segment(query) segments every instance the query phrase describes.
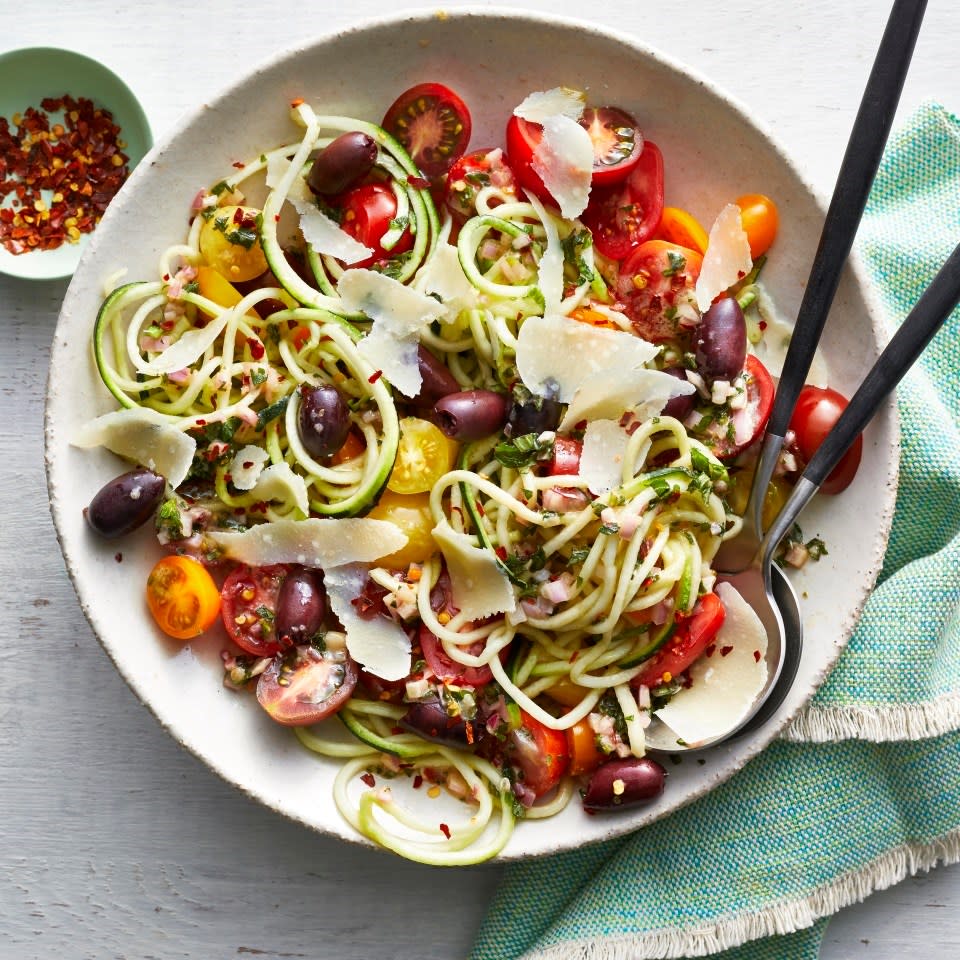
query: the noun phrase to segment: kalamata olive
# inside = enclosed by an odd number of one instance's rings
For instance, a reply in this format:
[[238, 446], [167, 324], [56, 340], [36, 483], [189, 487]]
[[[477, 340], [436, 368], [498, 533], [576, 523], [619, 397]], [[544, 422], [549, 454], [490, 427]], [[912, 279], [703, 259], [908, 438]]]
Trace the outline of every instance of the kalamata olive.
[[524, 403], [512, 403], [504, 432], [510, 437], [522, 436], [528, 434], [540, 434], [546, 431], [554, 431], [561, 420], [561, 405], [555, 400], [543, 398], [537, 398]]
[[303, 567], [293, 569], [284, 579], [279, 591], [275, 615], [275, 628], [277, 639], [283, 646], [308, 644], [321, 628], [326, 611], [326, 598], [323, 586], [314, 571]]
[[583, 798], [584, 808], [589, 811], [609, 810], [655, 799], [663, 792], [666, 772], [658, 762], [649, 757], [630, 757], [608, 761], [603, 764], [593, 773]]
[[441, 398], [434, 406], [434, 420], [446, 436], [459, 441], [470, 441], [480, 439], [501, 431], [506, 421], [510, 401], [505, 395], [486, 390], [472, 390], [450, 394]]
[[746, 355], [746, 323], [741, 309], [735, 297], [726, 297], [713, 303], [703, 315], [697, 330], [695, 345], [695, 359], [698, 371], [709, 384], [717, 380], [731, 381], [742, 372]]
[[477, 720], [466, 720], [462, 717], [449, 715], [444, 705], [437, 697], [412, 703], [399, 722], [402, 727], [430, 741], [463, 747], [474, 744], [480, 735]]
[[412, 399], [412, 403], [418, 406], [431, 406], [443, 397], [460, 391], [460, 385], [449, 371], [448, 367], [439, 360], [424, 346], [420, 345], [418, 349], [418, 366], [422, 381], [420, 390], [416, 396]]
[[322, 196], [331, 196], [342, 192], [362, 180], [372, 169], [377, 157], [377, 144], [368, 134], [352, 130], [339, 136], [315, 155], [307, 179], [307, 184], [313, 193]]
[[86, 519], [91, 528], [101, 536], [110, 539], [119, 537], [129, 533], [150, 519], [164, 496], [166, 485], [165, 478], [145, 468], [138, 468], [116, 477], [101, 488], [84, 511]]
[[324, 458], [338, 452], [345, 442], [350, 428], [349, 411], [346, 403], [338, 390], [330, 385], [301, 388], [298, 416], [299, 435], [304, 447], [311, 457], [318, 459]]
[[[695, 392], [679, 395], [671, 398], [662, 410], [662, 416], [673, 417], [683, 422], [690, 413], [694, 407], [697, 396]], [[688, 382], [684, 368], [680, 367], [669, 367], [662, 371], [684, 382]]]

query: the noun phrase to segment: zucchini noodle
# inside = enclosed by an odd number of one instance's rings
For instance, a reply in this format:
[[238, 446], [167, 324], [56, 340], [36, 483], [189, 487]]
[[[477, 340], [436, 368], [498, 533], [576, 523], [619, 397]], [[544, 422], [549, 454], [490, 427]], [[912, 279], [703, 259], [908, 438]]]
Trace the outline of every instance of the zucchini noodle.
[[[157, 518], [161, 541], [213, 563], [222, 559], [206, 534], [281, 520], [362, 515], [386, 502], [383, 492], [401, 459], [405, 417], [426, 418], [421, 406], [398, 393], [360, 347], [379, 321], [346, 309], [337, 288], [350, 266], [306, 241], [307, 229], [288, 225], [307, 195], [322, 214], [336, 217], [335, 203], [304, 193], [312, 162], [343, 132], [365, 133], [377, 147], [369, 182], [387, 185], [396, 211], [379, 242], [381, 258], [372, 266], [423, 297], [435, 295], [447, 311], [418, 334], [420, 344], [463, 390], [508, 394], [514, 407], [554, 401], [535, 397], [522, 382], [516, 358], [530, 317], [586, 319], [622, 334], [634, 328], [607, 281], [611, 268], [582, 222], [564, 218], [505, 179], [479, 177], [470, 196], [472, 216], [438, 215], [428, 182], [401, 144], [389, 132], [362, 120], [319, 113], [300, 101], [290, 111], [296, 129], [288, 142], [250, 159], [196, 197], [189, 233], [160, 254], [159, 279], [128, 283], [109, 292], [95, 322], [92, 352], [103, 382], [122, 408], [149, 410], [198, 442], [187, 483], [168, 494]], [[512, 759], [529, 724], [563, 741], [587, 723], [603, 753], [643, 758], [653, 696], [668, 698], [678, 690], [665, 671], [656, 685], [641, 676], [714, 586], [712, 562], [723, 539], [736, 535], [742, 522], [726, 501], [731, 476], [708, 445], [692, 435], [689, 422], [665, 415], [640, 418], [629, 405], [621, 421], [623, 446], [609, 485], [597, 486], [576, 471], [546, 469], [562, 441], [552, 428], [517, 437], [508, 432], [465, 443], [430, 482], [416, 491], [436, 538], [416, 560], [380, 560], [368, 569], [369, 589], [412, 639], [415, 659], [407, 678], [382, 684], [366, 675], [334, 716], [293, 730], [305, 749], [340, 764], [332, 786], [334, 805], [352, 828], [398, 854], [427, 864], [456, 865], [487, 859], [503, 850], [519, 816], [538, 820], [561, 812], [576, 792], [575, 778], [558, 775], [548, 790], [534, 791]], [[452, 562], [436, 545], [460, 544], [512, 598], [488, 616], [474, 616], [453, 604]], [[303, 434], [303, 423], [319, 390], [333, 390], [346, 409], [342, 446], [332, 454]], [[215, 269], [206, 244], [211, 220], [237, 258], [262, 256], [261, 273], [232, 283]], [[460, 293], [440, 296], [432, 285], [437, 264], [457, 269]], [[430, 806], [445, 791], [463, 803], [443, 822]], [[234, 667], [238, 685], [268, 676], [263, 658], [255, 668]], [[439, 730], [425, 732], [410, 716], [416, 708], [434, 711]], [[466, 749], [452, 747], [444, 726], [462, 732]], [[662, 354], [646, 366], [665, 366]]]

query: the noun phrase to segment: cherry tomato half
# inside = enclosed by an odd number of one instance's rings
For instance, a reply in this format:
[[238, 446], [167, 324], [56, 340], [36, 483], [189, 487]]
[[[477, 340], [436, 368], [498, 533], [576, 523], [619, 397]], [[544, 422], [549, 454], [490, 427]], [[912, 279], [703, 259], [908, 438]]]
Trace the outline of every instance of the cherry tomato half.
[[637, 165], [644, 150], [644, 141], [637, 124], [633, 117], [619, 108], [608, 106], [598, 107], [586, 107], [579, 122], [589, 133], [594, 150], [594, 162], [591, 182], [594, 187], [609, 186], [623, 181]]
[[650, 240], [635, 248], [621, 266], [616, 293], [639, 336], [652, 342], [674, 339], [682, 331], [684, 319], [699, 317], [695, 294], [695, 285], [700, 272], [703, 257], [696, 251], [664, 240]]
[[397, 202], [393, 191], [382, 183], [368, 183], [352, 189], [336, 198], [334, 205], [342, 210], [341, 229], [375, 252], [370, 258], [349, 265], [354, 268], [366, 267], [376, 261], [401, 254], [411, 249], [413, 245], [413, 238], [408, 228], [404, 231], [395, 245], [388, 251], [380, 244], [397, 214]]
[[581, 456], [583, 447], [581, 442], [573, 438], [556, 436], [548, 468], [549, 475], [569, 475], [574, 476], [579, 474]]
[[202, 564], [188, 556], [172, 555], [160, 560], [149, 574], [146, 587], [146, 596], [148, 607], [159, 627], [168, 635], [177, 639], [186, 640], [199, 636], [214, 624], [220, 611], [220, 594], [210, 574]]
[[430, 421], [415, 417], [407, 417], [400, 420], [400, 437], [395, 462], [387, 484], [388, 489], [396, 493], [407, 494], [416, 494], [430, 491], [439, 479], [451, 469], [458, 445], [446, 437], [440, 429]]
[[597, 747], [597, 734], [585, 717], [566, 731], [568, 750], [570, 757], [569, 773], [573, 776], [577, 776], [594, 771], [608, 757]]
[[721, 460], [730, 460], [759, 439], [765, 428], [772, 410], [775, 392], [773, 380], [763, 363], [754, 354], [747, 354], [744, 370], [747, 398], [743, 407], [733, 411], [728, 419], [711, 421], [703, 425], [697, 424], [691, 431], [703, 440]]
[[339, 710], [351, 695], [357, 683], [358, 673], [356, 664], [345, 652], [321, 651], [306, 645], [291, 648], [288, 652], [276, 656], [259, 678], [256, 693], [259, 703], [276, 722], [286, 726], [302, 726], [316, 723]]
[[661, 239], [693, 249], [702, 255], [706, 252], [709, 236], [706, 230], [692, 214], [680, 208], [664, 206], [660, 222], [655, 233], [656, 238]]
[[506, 761], [518, 771], [518, 780], [538, 798], [546, 794], [555, 787], [569, 768], [570, 757], [566, 731], [551, 729], [521, 709], [521, 726], [508, 733]]
[[777, 236], [779, 220], [777, 207], [769, 197], [761, 194], [748, 194], [737, 199], [736, 203], [741, 211], [741, 222], [744, 230], [747, 234], [752, 258], [755, 260], [769, 249]]
[[[848, 400], [835, 390], [806, 385], [801, 390], [788, 428], [796, 435], [796, 447], [805, 465], [810, 460], [848, 404]], [[836, 467], [827, 477], [820, 487], [820, 492], [832, 494], [840, 493], [850, 485], [859, 467], [862, 455], [862, 436], [858, 436]]]
[[479, 190], [487, 186], [493, 186], [508, 194], [516, 196], [517, 190], [515, 174], [507, 162], [503, 150], [499, 148], [474, 151], [459, 158], [451, 167], [447, 179], [444, 202], [451, 213], [463, 221], [477, 214], [475, 199]]
[[667, 673], [673, 679], [689, 668], [703, 653], [716, 636], [725, 619], [726, 611], [716, 594], [708, 593], [698, 600], [690, 616], [680, 621], [674, 637], [649, 660], [644, 669], [634, 681], [634, 685], [654, 686], [665, 681]]
[[661, 220], [664, 203], [664, 171], [662, 154], [656, 144], [649, 140], [644, 142], [643, 149], [631, 171], [623, 182], [607, 186], [597, 186], [592, 189], [588, 206], [582, 217], [584, 223], [592, 230], [594, 244], [598, 251], [611, 259], [623, 260], [629, 253], [651, 237]]
[[438, 83], [422, 83], [402, 93], [387, 111], [382, 126], [402, 144], [425, 177], [435, 179], [447, 172], [455, 161], [465, 153], [471, 135], [472, 125], [469, 111], [463, 101], [450, 88]]
[[435, 524], [429, 503], [429, 495], [425, 493], [411, 495], [395, 493], [389, 489], [384, 491], [375, 507], [367, 514], [369, 518], [389, 521], [396, 525], [407, 537], [407, 543], [397, 551], [377, 559], [377, 564], [392, 569], [405, 570], [413, 563], [423, 563], [438, 550], [431, 532]]
[[238, 566], [227, 577], [220, 592], [222, 620], [230, 638], [245, 651], [258, 657], [273, 656], [280, 651], [281, 645], [276, 636], [275, 621], [279, 592], [289, 569], [286, 565], [277, 564], [263, 567]]

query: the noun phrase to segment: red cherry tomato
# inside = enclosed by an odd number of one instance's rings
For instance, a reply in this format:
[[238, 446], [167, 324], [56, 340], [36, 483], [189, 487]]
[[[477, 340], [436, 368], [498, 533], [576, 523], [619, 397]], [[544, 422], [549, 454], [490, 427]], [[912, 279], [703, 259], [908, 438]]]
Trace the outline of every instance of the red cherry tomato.
[[[488, 666], [476, 667], [468, 666], [455, 661], [448, 656], [441, 642], [426, 626], [421, 624], [418, 637], [426, 664], [438, 679], [452, 684], [479, 687], [492, 681], [492, 672]], [[465, 652], [475, 656], [483, 650], [483, 642], [479, 642], [466, 647]]]
[[441, 83], [421, 83], [402, 93], [387, 111], [382, 126], [402, 144], [425, 177], [435, 179], [443, 175], [466, 150], [471, 135], [472, 125], [469, 110], [459, 96]]
[[273, 656], [281, 650], [281, 644], [276, 636], [274, 625], [278, 595], [289, 568], [280, 564], [263, 567], [238, 566], [228, 575], [221, 589], [221, 614], [224, 625], [230, 638], [245, 651], [258, 657]]
[[358, 671], [355, 662], [344, 652], [319, 651], [311, 646], [298, 646], [285, 653], [276, 656], [258, 680], [256, 694], [260, 704], [276, 722], [288, 726], [302, 726], [316, 723], [337, 711], [349, 699], [357, 683]]
[[591, 230], [595, 247], [604, 255], [612, 259], [621, 260], [651, 237], [659, 224], [664, 206], [664, 170], [662, 154], [656, 144], [648, 140], [629, 174], [623, 182], [607, 186], [597, 185], [592, 189], [589, 204], [581, 219]]
[[[810, 460], [848, 404], [848, 400], [836, 391], [828, 388], [819, 388], [807, 385], [801, 389], [789, 426], [796, 436], [796, 447], [804, 464]], [[858, 469], [862, 455], [862, 437], [858, 436], [836, 467], [827, 477], [819, 489], [822, 493], [835, 494], [846, 489], [852, 481]]]
[[506, 161], [503, 150], [499, 148], [474, 151], [458, 159], [449, 170], [444, 198], [445, 206], [457, 217], [464, 221], [476, 214], [475, 198], [479, 190], [486, 186], [495, 186], [506, 193], [516, 195], [517, 191], [515, 174]]
[[644, 141], [636, 122], [632, 116], [617, 107], [586, 107], [579, 122], [588, 131], [594, 148], [594, 162], [591, 182], [594, 187], [607, 186], [622, 182], [637, 165], [644, 150]]
[[336, 199], [335, 205], [342, 210], [341, 229], [375, 252], [372, 257], [350, 265], [355, 268], [366, 267], [376, 261], [403, 253], [411, 249], [414, 241], [409, 229], [405, 230], [396, 244], [388, 251], [381, 246], [381, 242], [397, 213], [396, 197], [390, 188], [380, 183], [368, 183], [352, 189]]
[[747, 354], [744, 370], [747, 398], [744, 406], [731, 412], [730, 417], [696, 425], [691, 431], [711, 448], [715, 455], [722, 460], [732, 459], [759, 439], [763, 432], [771, 414], [775, 392], [773, 380], [763, 363], [752, 354]]
[[554, 442], [553, 450], [548, 468], [549, 475], [570, 475], [574, 476], [579, 474], [580, 461], [582, 453], [582, 443], [576, 439], [557, 436]]
[[538, 798], [546, 794], [555, 787], [569, 768], [570, 755], [566, 731], [551, 729], [521, 709], [521, 726], [508, 734], [506, 761], [518, 772], [518, 780]]
[[639, 336], [652, 342], [674, 339], [684, 330], [684, 324], [688, 321], [691, 332], [699, 312], [696, 305], [695, 286], [702, 264], [702, 257], [697, 251], [663, 240], [649, 240], [634, 249], [621, 266], [616, 293]]
[[644, 669], [632, 683], [636, 685], [655, 686], [664, 681], [666, 673], [674, 679], [690, 667], [703, 653], [716, 636], [725, 619], [725, 609], [716, 594], [710, 592], [699, 599], [690, 616], [680, 621], [673, 638], [648, 661]]
[[542, 129], [541, 125], [527, 121], [512, 114], [508, 120], [505, 137], [507, 157], [511, 168], [514, 172], [521, 187], [531, 192], [541, 199], [552, 204], [556, 203], [532, 165], [534, 152], [542, 137]]

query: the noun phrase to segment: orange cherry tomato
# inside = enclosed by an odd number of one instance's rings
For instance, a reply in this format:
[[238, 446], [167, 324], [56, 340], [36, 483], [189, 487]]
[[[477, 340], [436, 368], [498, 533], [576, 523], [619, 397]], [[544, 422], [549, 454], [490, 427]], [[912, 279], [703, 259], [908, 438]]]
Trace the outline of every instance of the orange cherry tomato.
[[332, 465], [338, 465], [354, 459], [362, 455], [367, 447], [363, 436], [356, 428], [351, 428], [343, 445], [337, 452], [333, 454], [330, 461]]
[[744, 230], [747, 234], [752, 258], [756, 259], [765, 253], [772, 245], [777, 235], [779, 220], [777, 207], [769, 197], [761, 194], [747, 194], [735, 200], [741, 211], [741, 220]]
[[708, 241], [708, 235], [706, 231], [693, 215], [682, 209], [674, 207], [664, 207], [659, 226], [655, 232], [655, 238], [695, 250], [702, 255], [706, 252]]
[[566, 731], [570, 761], [569, 772], [572, 777], [591, 772], [608, 758], [597, 746], [597, 735], [585, 717]]
[[220, 610], [220, 593], [210, 574], [203, 565], [188, 556], [174, 555], [161, 559], [155, 566], [148, 577], [146, 588], [147, 604], [158, 626], [169, 636], [182, 640], [192, 639], [208, 630], [217, 620]]

